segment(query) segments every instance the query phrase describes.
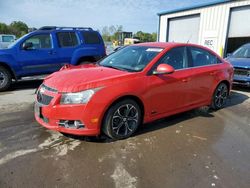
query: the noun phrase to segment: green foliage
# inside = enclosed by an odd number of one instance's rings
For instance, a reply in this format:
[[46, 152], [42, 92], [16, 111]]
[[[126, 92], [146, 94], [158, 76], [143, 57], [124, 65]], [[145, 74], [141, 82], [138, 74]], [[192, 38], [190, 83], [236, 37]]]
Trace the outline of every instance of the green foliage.
[[157, 39], [157, 34], [155, 33], [149, 34], [151, 33], [145, 33], [141, 31], [139, 31], [133, 36], [136, 38], [137, 38], [142, 42], [155, 42]]
[[0, 23], [0, 34], [13, 34], [17, 36], [17, 38], [18, 38], [27, 33], [28, 33], [28, 29], [29, 29], [27, 25], [23, 22], [19, 21], [15, 21], [13, 22], [9, 25], [8, 25], [4, 23]]
[[[116, 26], [110, 25], [112, 26], [107, 26], [103, 27], [102, 32], [102, 36], [104, 40], [105, 41], [109, 42], [111, 41], [118, 40], [118, 33], [123, 31], [123, 26], [119, 25], [120, 26]], [[141, 42], [153, 42], [157, 40], [157, 34], [155, 33], [149, 34], [151, 33], [145, 33], [141, 31], [138, 31], [135, 35], [134, 33], [134, 38], [138, 38]]]

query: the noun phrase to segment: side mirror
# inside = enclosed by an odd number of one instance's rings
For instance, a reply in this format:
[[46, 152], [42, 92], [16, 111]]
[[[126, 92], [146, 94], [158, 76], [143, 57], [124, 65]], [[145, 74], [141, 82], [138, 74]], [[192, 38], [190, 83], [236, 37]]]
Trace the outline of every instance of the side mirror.
[[32, 48], [33, 47], [33, 43], [32, 42], [28, 42], [23, 44], [23, 48], [24, 50], [28, 50]]
[[226, 57], [230, 57], [232, 54], [231, 53], [227, 53]]
[[153, 70], [153, 74], [155, 75], [166, 74], [170, 74], [174, 72], [175, 70], [171, 65], [165, 64], [160, 64], [160, 66], [159, 64], [154, 72]]

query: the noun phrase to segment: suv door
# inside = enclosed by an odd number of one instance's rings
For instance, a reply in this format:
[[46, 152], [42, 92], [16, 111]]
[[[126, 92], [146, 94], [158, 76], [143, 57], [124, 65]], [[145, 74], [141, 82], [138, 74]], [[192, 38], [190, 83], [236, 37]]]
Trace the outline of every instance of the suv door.
[[219, 74], [219, 68], [218, 63], [220, 63], [219, 59], [208, 51], [201, 48], [195, 47], [188, 47], [187, 49], [187, 53], [189, 62], [188, 65], [191, 71], [190, 74], [190, 85], [192, 89], [189, 96], [189, 105], [194, 105], [195, 106], [200, 104], [204, 104], [210, 102], [211, 98], [211, 95], [213, 91], [211, 90], [214, 85], [215, 82], [216, 84], [216, 75]]
[[71, 62], [71, 59], [73, 54], [75, 50], [79, 45], [80, 44], [79, 39], [75, 31], [58, 31], [60, 32], [56, 32], [56, 36], [58, 49], [57, 51], [58, 53], [58, 57], [61, 65], [68, 64], [72, 63]]
[[[53, 72], [57, 70], [58, 70], [57, 57], [57, 56], [54, 52], [54, 50], [51, 35], [48, 33], [44, 33], [42, 34], [36, 34], [31, 36], [22, 42], [19, 49], [18, 48], [17, 58], [18, 56], [17, 61], [21, 64], [23, 71], [23, 76], [34, 74], [45, 74]], [[24, 46], [29, 43], [33, 45], [28, 48], [24, 49]]]
[[151, 115], [169, 114], [174, 114], [175, 112], [182, 111], [183, 107], [187, 106], [188, 100], [188, 92], [190, 92], [188, 82], [190, 69], [186, 69], [188, 65], [186, 64], [188, 63], [186, 51], [186, 47], [176, 47], [167, 52], [153, 67], [152, 70], [153, 72], [159, 64], [169, 64], [175, 68], [175, 72], [171, 74], [153, 75], [151, 72], [147, 79], [148, 88], [150, 88], [151, 107], [152, 111], [151, 110]]

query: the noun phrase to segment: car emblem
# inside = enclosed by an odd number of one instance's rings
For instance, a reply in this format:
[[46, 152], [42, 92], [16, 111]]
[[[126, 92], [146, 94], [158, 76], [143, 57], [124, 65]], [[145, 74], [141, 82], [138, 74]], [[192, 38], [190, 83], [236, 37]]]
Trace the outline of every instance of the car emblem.
[[39, 92], [43, 94], [45, 92], [45, 88], [41, 87], [40, 91]]

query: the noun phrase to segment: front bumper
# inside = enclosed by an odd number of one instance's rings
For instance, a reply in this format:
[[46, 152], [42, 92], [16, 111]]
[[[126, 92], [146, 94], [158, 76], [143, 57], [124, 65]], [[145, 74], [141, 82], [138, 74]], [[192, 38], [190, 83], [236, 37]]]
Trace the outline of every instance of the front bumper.
[[234, 78], [233, 83], [234, 85], [238, 85], [243, 86], [250, 87], [250, 77], [248, 76], [239, 76], [235, 75]]
[[[101, 110], [95, 110], [95, 107], [88, 106], [88, 104], [66, 105], [61, 105], [60, 100], [61, 94], [46, 91], [46, 95], [53, 98], [48, 105], [44, 105], [40, 103], [36, 100], [34, 108], [35, 118], [37, 122], [46, 128], [64, 133], [72, 134], [74, 135], [78, 135], [95, 136], [100, 134], [101, 116]], [[63, 120], [76, 121], [80, 121], [85, 125], [80, 128], [72, 128], [61, 126], [59, 122]]]

